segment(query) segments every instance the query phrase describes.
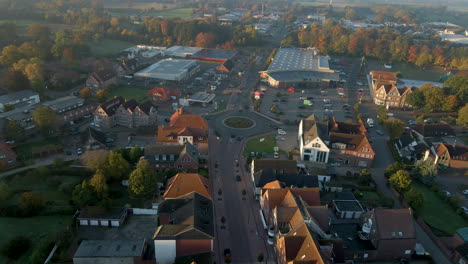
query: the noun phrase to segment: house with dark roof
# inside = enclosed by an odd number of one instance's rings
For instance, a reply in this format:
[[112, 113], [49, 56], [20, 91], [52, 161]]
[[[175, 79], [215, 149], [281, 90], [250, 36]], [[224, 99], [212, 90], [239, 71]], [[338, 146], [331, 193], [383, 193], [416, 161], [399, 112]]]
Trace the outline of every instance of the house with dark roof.
[[276, 180], [277, 174], [298, 174], [299, 170], [297, 166], [297, 161], [293, 160], [264, 159], [253, 159], [251, 165], [251, 169], [250, 173], [252, 180], [254, 193], [256, 200], [259, 200], [261, 195], [261, 190], [266, 183]]
[[0, 162], [2, 166], [2, 169], [7, 169], [15, 167], [18, 165], [17, 160], [17, 156], [16, 152], [12, 149], [10, 145], [2, 141], [0, 141]]
[[169, 169], [173, 169], [185, 171], [197, 171], [200, 165], [199, 161], [200, 161], [198, 149], [188, 142], [182, 145], [153, 145], [145, 147], [145, 154], [144, 158], [157, 170]]
[[102, 131], [90, 126], [88, 130], [88, 137], [84, 145], [86, 149], [92, 150], [101, 149], [112, 146], [112, 142], [106, 142], [106, 138], [107, 138], [106, 134]]
[[368, 168], [372, 167], [372, 163], [375, 156], [375, 153], [373, 149], [366, 136], [359, 134], [357, 135], [331, 132], [330, 135], [330, 139], [331, 153], [330, 157], [334, 159], [338, 163], [348, 166], [366, 167]]
[[158, 126], [157, 142], [159, 142], [180, 144], [181, 145], [188, 142], [194, 145], [204, 144], [208, 144], [208, 124], [206, 120], [200, 115], [191, 114], [190, 112], [183, 108], [180, 108], [171, 116], [169, 124], [163, 125]]
[[94, 122], [97, 127], [106, 128], [110, 128], [116, 126], [122, 126], [131, 128], [135, 128], [145, 126], [151, 126], [157, 124], [157, 115], [158, 109], [154, 106], [149, 101], [139, 104], [133, 99], [127, 101], [127, 100], [120, 96], [111, 99], [97, 107], [97, 108], [94, 112]]
[[298, 138], [300, 150], [301, 160], [307, 161], [311, 161], [321, 163], [327, 163], [328, 161], [330, 149], [328, 146], [329, 142], [329, 125], [327, 121], [319, 121], [313, 114], [308, 117], [300, 121], [299, 128], [299, 133]]
[[339, 195], [337, 195], [336, 199], [332, 201], [333, 203], [333, 207], [335, 214], [338, 218], [345, 219], [359, 219], [362, 213], [364, 213], [364, 210], [360, 203], [351, 192], [348, 193], [344, 192], [340, 194], [346, 194], [347, 197], [339, 197]]
[[400, 157], [406, 159], [410, 161], [415, 161], [421, 158], [424, 154], [426, 150], [430, 149], [423, 140], [421, 140], [417, 137], [413, 137], [412, 133], [404, 133], [400, 138], [396, 140], [394, 144], [397, 151]]
[[145, 258], [145, 255], [148, 251], [148, 245], [144, 239], [140, 240], [82, 240], [73, 257], [73, 264], [107, 264], [111, 263], [132, 264], [139, 264], [143, 262]]
[[126, 75], [129, 75], [134, 74], [137, 69], [138, 65], [138, 63], [137, 59], [133, 58], [131, 59], [127, 59], [118, 64], [115, 68], [115, 71], [118, 77], [122, 77]]
[[441, 143], [436, 148], [436, 158], [435, 163], [440, 167], [444, 168], [448, 168], [467, 169], [468, 167], [468, 146], [464, 145], [460, 145]]
[[224, 73], [230, 73], [234, 67], [234, 64], [231, 59], [227, 60], [223, 63], [216, 67], [216, 71]]
[[387, 260], [404, 258], [409, 259], [415, 250], [416, 242], [416, 235], [413, 215], [410, 208], [402, 209], [391, 209], [377, 208], [363, 214], [360, 219], [360, 223], [361, 229], [358, 233], [360, 240], [368, 241], [372, 243], [373, 249], [368, 253], [369, 257], [368, 260]]
[[169, 179], [168, 178], [166, 191], [164, 192], [163, 197], [165, 199], [176, 199], [182, 196], [195, 192], [208, 198], [212, 199], [210, 192], [209, 183], [207, 179], [197, 173], [179, 173]]
[[88, 78], [86, 82], [86, 86], [92, 90], [94, 92], [98, 91], [98, 90], [107, 88], [109, 85], [114, 84], [117, 82], [117, 76], [112, 69], [104, 69], [91, 73], [88, 77]]
[[175, 99], [181, 96], [181, 92], [180, 89], [174, 88], [158, 87], [151, 90], [147, 93], [147, 96], [150, 101], [157, 102], [164, 102], [169, 101], [173, 99]]
[[416, 132], [423, 137], [436, 137], [451, 136], [455, 136], [455, 132], [454, 131], [448, 123], [441, 121], [441, 122], [433, 124], [425, 124], [427, 123], [420, 124], [416, 124], [413, 129]]
[[61, 118], [61, 123], [64, 124], [82, 118], [86, 115], [92, 114], [96, 109], [98, 105], [97, 101], [91, 100], [87, 100], [72, 95], [63, 97], [51, 101], [47, 101], [41, 104], [46, 106], [55, 111]]
[[453, 255], [452, 260], [456, 263], [462, 264], [463, 263], [468, 263], [468, 227], [464, 227], [464, 228], [457, 229], [454, 235], [453, 240]]
[[214, 238], [213, 207], [212, 200], [196, 192], [192, 192], [183, 196], [173, 199], [166, 199], [158, 205], [158, 217], [160, 225], [157, 228], [153, 237], [156, 261], [160, 264], [172, 264], [176, 257], [184, 256], [202, 253], [213, 252], [214, 248], [213, 242]]

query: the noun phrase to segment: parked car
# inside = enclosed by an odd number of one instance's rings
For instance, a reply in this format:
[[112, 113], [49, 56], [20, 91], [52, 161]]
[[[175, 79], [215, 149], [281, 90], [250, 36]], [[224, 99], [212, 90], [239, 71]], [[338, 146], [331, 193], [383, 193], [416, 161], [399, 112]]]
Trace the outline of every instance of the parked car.
[[390, 117], [394, 117], [394, 114], [392, 113], [387, 113], [387, 116]]
[[341, 166], [341, 164], [337, 162], [329, 164], [332, 166], [339, 167]]
[[343, 104], [343, 106], [341, 107], [346, 108], [350, 108], [350, 105], [348, 104]]
[[82, 116], [85, 118], [89, 118], [93, 115], [90, 114], [87, 114], [87, 115]]
[[468, 195], [468, 190], [464, 190], [461, 192], [465, 195]]
[[83, 152], [81, 148], [77, 148], [77, 155], [79, 155], [83, 154]]
[[277, 159], [279, 158], [279, 153], [278, 152], [274, 152], [274, 158]]
[[281, 135], [286, 135], [287, 133], [283, 130], [282, 129], [278, 129], [278, 134]]
[[241, 179], [240, 175], [236, 175], [236, 181], [240, 182], [241, 180]]
[[300, 100], [307, 100], [307, 97], [303, 96], [299, 97]]
[[376, 133], [379, 135], [383, 136], [384, 134], [385, 133], [381, 130], [376, 130]]
[[224, 256], [227, 257], [231, 257], [231, 253], [229, 248], [225, 248], [224, 251]]
[[286, 139], [284, 137], [280, 136], [276, 136], [275, 139], [280, 141], [284, 141]]
[[464, 206], [460, 207], [460, 209], [462, 209], [465, 214], [468, 214], [468, 208]]
[[451, 197], [452, 195], [449, 191], [445, 190], [440, 191], [447, 197]]
[[358, 85], [362, 86], [364, 84], [362, 82], [358, 81], [357, 84]]

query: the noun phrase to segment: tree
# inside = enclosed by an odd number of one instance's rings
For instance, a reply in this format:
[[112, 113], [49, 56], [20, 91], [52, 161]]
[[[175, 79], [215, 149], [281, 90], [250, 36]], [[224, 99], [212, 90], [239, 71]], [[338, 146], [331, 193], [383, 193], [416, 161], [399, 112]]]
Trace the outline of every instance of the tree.
[[58, 124], [59, 118], [55, 111], [50, 108], [46, 106], [42, 106], [37, 108], [32, 112], [32, 118], [37, 127], [45, 134], [49, 133], [52, 130], [58, 127]]
[[408, 172], [404, 170], [399, 170], [390, 177], [389, 181], [392, 186], [400, 193], [405, 191], [410, 185], [412, 181]]
[[436, 111], [440, 110], [442, 105], [441, 103], [441, 99], [444, 98], [444, 94], [442, 88], [435, 86], [431, 84], [423, 84], [420, 88], [424, 96], [425, 104], [425, 105], [431, 109], [431, 110]]
[[87, 150], [80, 158], [82, 163], [87, 167], [91, 169], [96, 170], [100, 169], [100, 170], [104, 171], [108, 168], [108, 163], [109, 151], [105, 150]]
[[360, 172], [360, 174], [358, 180], [359, 184], [368, 186], [372, 181], [372, 177], [370, 171], [367, 169], [362, 169]]
[[424, 107], [425, 103], [424, 96], [421, 90], [422, 89], [417, 89], [412, 92], [413, 93], [408, 94], [406, 98], [406, 102], [410, 105], [415, 108], [420, 108]]
[[91, 89], [87, 87], [85, 87], [81, 89], [80, 92], [80, 96], [85, 99], [91, 98], [92, 94]]
[[22, 58], [22, 56], [17, 47], [13, 45], [11, 45], [4, 47], [2, 50], [0, 58], [0, 63], [6, 66], [9, 66], [16, 62]]
[[417, 176], [420, 181], [424, 184], [430, 186], [434, 183], [434, 180], [437, 174], [437, 167], [434, 162], [434, 158], [427, 158], [425, 161], [423, 157], [415, 163], [414, 172]]
[[24, 192], [20, 197], [20, 201], [21, 207], [26, 211], [24, 212], [28, 215], [34, 215], [36, 214], [44, 208], [44, 202], [41, 194], [36, 192]]
[[3, 111], [1, 112], [6, 112], [11, 111], [15, 109], [15, 105], [8, 104], [4, 104], [3, 107]]
[[421, 207], [424, 203], [424, 197], [422, 193], [418, 191], [413, 188], [409, 189], [404, 195], [404, 198], [412, 208], [417, 208]]
[[456, 75], [444, 81], [444, 87], [448, 87], [450, 89], [450, 93], [456, 95], [460, 103], [461, 102], [468, 102], [468, 76]]
[[215, 35], [214, 35], [211, 33], [205, 33], [201, 32], [196, 36], [195, 40], [195, 44], [197, 47], [206, 48], [212, 47], [215, 43]]
[[130, 174], [129, 181], [129, 188], [130, 192], [136, 196], [144, 198], [150, 198], [154, 194], [157, 185], [155, 172], [151, 168], [149, 162], [146, 160], [140, 160], [137, 165], [136, 169]]
[[0, 182], [0, 204], [4, 201], [10, 198], [11, 193], [11, 189], [8, 185], [8, 184], [4, 182]]
[[1, 251], [4, 256], [10, 259], [15, 260], [19, 259], [22, 255], [28, 251], [31, 245], [31, 241], [27, 238], [22, 236], [18, 236], [16, 237], [15, 237], [9, 241], [2, 247]]
[[263, 262], [264, 258], [264, 256], [262, 252], [258, 254], [260, 255], [257, 256], [257, 261], [259, 262]]
[[6, 131], [6, 132], [7, 139], [13, 140], [17, 142], [23, 141], [25, 138], [25, 132], [24, 128], [19, 125], [18, 121], [14, 120], [8, 120]]
[[103, 198], [107, 197], [108, 187], [107, 183], [106, 182], [106, 178], [103, 173], [102, 170], [98, 169], [93, 176], [90, 181], [90, 185], [95, 188], [94, 189], [99, 199], [103, 199]]
[[15, 92], [13, 91], [18, 91], [28, 89], [30, 88], [30, 83], [28, 79], [22, 71], [18, 71], [12, 68], [10, 68], [5, 74], [3, 78], [4, 86], [10, 91]]
[[108, 94], [106, 89], [101, 89], [97, 91], [95, 95], [96, 99], [101, 103], [103, 103], [107, 100]]
[[358, 17], [356, 10], [355, 12], [355, 9], [351, 8], [347, 8], [345, 12], [345, 19], [351, 20], [355, 20], [359, 18]]
[[76, 205], [81, 206], [91, 205], [96, 203], [97, 201], [97, 197], [95, 189], [90, 184], [87, 180], [85, 180], [80, 184], [76, 185], [73, 191], [72, 196], [72, 200]]
[[457, 120], [456, 120], [458, 125], [465, 127], [468, 125], [468, 103], [466, 103], [465, 106], [459, 109], [458, 114]]
[[130, 160], [134, 163], [137, 163], [142, 156], [144, 155], [144, 151], [139, 147], [136, 146], [136, 147], [131, 148], [129, 152], [129, 156]]
[[116, 151], [110, 151], [108, 159], [108, 173], [113, 179], [118, 180], [122, 180], [127, 173], [129, 172], [130, 168], [130, 164], [123, 158], [122, 154]]
[[443, 111], [447, 111], [451, 112], [456, 110], [459, 104], [459, 101], [457, 96], [455, 95], [449, 95], [443, 100], [443, 104], [442, 109]]
[[384, 121], [384, 126], [387, 131], [392, 139], [398, 138], [402, 135], [404, 131], [405, 123], [399, 119], [391, 118], [393, 119], [388, 119]]
[[376, 110], [378, 121], [381, 123], [386, 122], [384, 121], [388, 119], [388, 115], [386, 111], [385, 107], [380, 107]]

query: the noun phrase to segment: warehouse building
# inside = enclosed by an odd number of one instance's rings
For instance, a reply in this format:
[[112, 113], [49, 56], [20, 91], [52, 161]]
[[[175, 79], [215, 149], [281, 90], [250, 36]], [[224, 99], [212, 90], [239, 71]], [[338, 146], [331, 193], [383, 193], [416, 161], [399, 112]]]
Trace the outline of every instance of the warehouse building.
[[200, 67], [195, 60], [169, 59], [165, 59], [153, 64], [146, 68], [134, 74], [135, 78], [142, 78], [157, 79], [171, 81], [182, 81], [188, 79], [199, 71]]
[[324, 87], [330, 86], [331, 84], [340, 80], [338, 72], [329, 68], [329, 56], [321, 56], [318, 51], [314, 48], [301, 49], [292, 47], [281, 47], [277, 52], [273, 60], [266, 71], [260, 72], [260, 76], [265, 79], [271, 87], [286, 88], [293, 86], [299, 86], [316, 85]]
[[199, 51], [189, 56], [188, 55], [188, 59], [194, 59], [202, 61], [210, 62], [223, 63], [229, 60], [231, 60], [237, 55], [237, 51], [230, 50], [216, 49], [203, 49]]
[[167, 56], [174, 57], [185, 58], [188, 56], [190, 56], [199, 51], [203, 49], [201, 48], [194, 47], [180, 46], [174, 46], [165, 50], [164, 53]]

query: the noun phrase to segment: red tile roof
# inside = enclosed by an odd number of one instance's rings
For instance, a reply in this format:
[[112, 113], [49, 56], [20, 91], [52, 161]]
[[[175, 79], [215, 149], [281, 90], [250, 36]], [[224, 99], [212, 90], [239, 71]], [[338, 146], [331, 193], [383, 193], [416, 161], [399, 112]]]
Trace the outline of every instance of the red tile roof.
[[172, 96], [179, 97], [181, 96], [181, 91], [178, 89], [173, 89], [162, 87], [157, 87], [159, 88], [155, 88], [149, 91], [147, 94], [148, 97], [155, 97], [167, 100]]
[[397, 81], [397, 77], [395, 73], [390, 72], [378, 71], [371, 71], [370, 74], [371, 75], [373, 80], [384, 80], [393, 81]]
[[167, 181], [167, 188], [163, 196], [165, 199], [172, 198], [178, 198], [182, 196], [190, 193], [195, 192], [208, 198], [211, 199], [211, 196], [209, 192], [209, 185], [208, 180], [197, 173], [179, 173]]

